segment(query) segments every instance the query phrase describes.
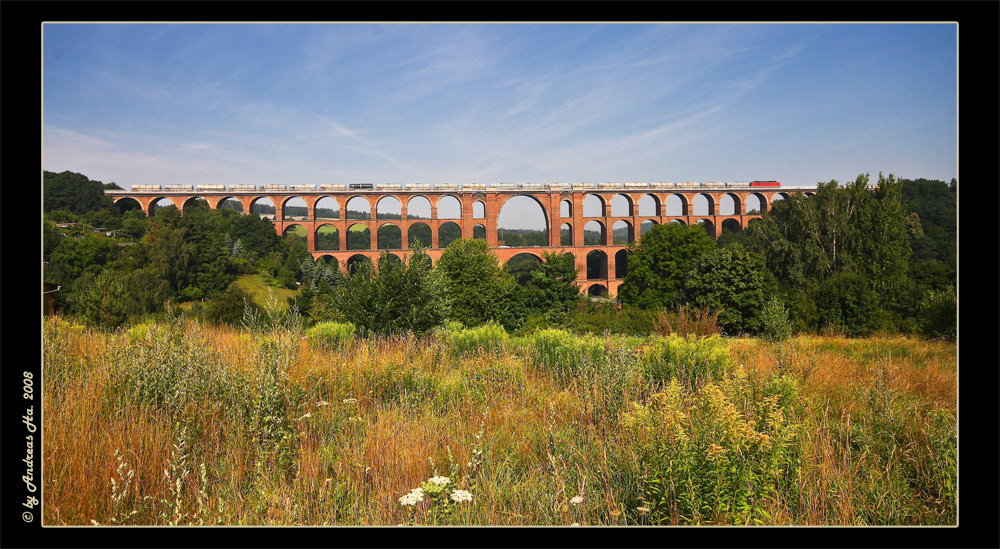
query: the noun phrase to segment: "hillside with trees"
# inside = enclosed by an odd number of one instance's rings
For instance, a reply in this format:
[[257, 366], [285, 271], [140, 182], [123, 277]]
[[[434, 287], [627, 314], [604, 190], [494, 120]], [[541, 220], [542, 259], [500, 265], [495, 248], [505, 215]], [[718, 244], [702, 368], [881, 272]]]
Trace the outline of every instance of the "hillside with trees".
[[[112, 326], [165, 311], [166, 304], [198, 304], [191, 310], [203, 317], [212, 300], [233, 298], [226, 292], [240, 275], [259, 275], [275, 286], [295, 291], [295, 305], [307, 323], [360, 318], [358, 325], [374, 332], [425, 329], [451, 319], [471, 326], [493, 321], [512, 331], [549, 326], [588, 326], [587, 331], [650, 332], [661, 312], [695, 311], [714, 316], [724, 333], [758, 335], [774, 329], [773, 323], [787, 322], [793, 331], [861, 336], [882, 332], [950, 336], [955, 335], [957, 182], [900, 179], [879, 175], [876, 186], [866, 173], [844, 186], [835, 181], [819, 184], [814, 195], [791, 194], [741, 233], [727, 233], [714, 242], [702, 228], [670, 224], [654, 227], [629, 246], [628, 272], [619, 293], [620, 307], [605, 310], [585, 303], [576, 286], [572, 261], [549, 254], [542, 260], [519, 257], [502, 268], [483, 240], [461, 240], [450, 225], [443, 226], [440, 238], [447, 251], [435, 266], [424, 265], [419, 253], [408, 263], [349, 273], [337, 265], [311, 259], [302, 236], [279, 236], [268, 218], [200, 205], [186, 209], [182, 217], [175, 207], [160, 208], [151, 219], [138, 210], [120, 210], [102, 191], [113, 186], [73, 172], [44, 172], [43, 262], [46, 282], [61, 286], [54, 299], [55, 310]], [[506, 231], [507, 242], [537, 245], [537, 231]], [[418, 297], [437, 304], [441, 315], [424, 318], [417, 309]], [[431, 235], [418, 226], [410, 231], [411, 246], [429, 245]], [[366, 229], [347, 234], [354, 247], [368, 248], [371, 237]], [[316, 241], [329, 249], [337, 248], [337, 233], [323, 233]], [[401, 234], [386, 232], [379, 247], [399, 247]], [[401, 310], [410, 306], [408, 323], [387, 321]]]

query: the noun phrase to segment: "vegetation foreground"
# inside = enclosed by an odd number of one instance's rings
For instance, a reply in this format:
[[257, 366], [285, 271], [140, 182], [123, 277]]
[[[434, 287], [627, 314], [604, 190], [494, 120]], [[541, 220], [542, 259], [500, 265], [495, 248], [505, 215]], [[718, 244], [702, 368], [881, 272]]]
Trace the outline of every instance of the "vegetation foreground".
[[717, 525], [954, 525], [957, 519], [956, 414], [956, 344], [898, 337], [857, 339], [805, 336], [780, 341], [668, 335], [643, 337], [577, 335], [555, 328], [512, 337], [495, 323], [468, 330], [453, 322], [424, 336], [360, 337], [349, 323], [323, 323], [307, 329], [293, 320], [237, 327], [214, 327], [182, 319], [102, 332], [56, 317], [44, 320], [44, 525]]

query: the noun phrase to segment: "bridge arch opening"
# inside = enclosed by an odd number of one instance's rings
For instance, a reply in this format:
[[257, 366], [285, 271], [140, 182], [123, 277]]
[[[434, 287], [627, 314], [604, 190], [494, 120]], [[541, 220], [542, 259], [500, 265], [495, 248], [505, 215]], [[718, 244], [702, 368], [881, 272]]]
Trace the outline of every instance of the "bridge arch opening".
[[244, 209], [243, 205], [241, 201], [233, 197], [224, 197], [217, 205], [217, 209], [226, 209], [234, 211], [241, 214], [244, 213]]
[[485, 240], [487, 239], [486, 232], [486, 226], [482, 224], [476, 224], [473, 228], [473, 239]]
[[604, 280], [608, 278], [608, 256], [603, 250], [591, 250], [586, 257], [586, 276], [588, 280]]
[[371, 250], [371, 236], [369, 227], [363, 223], [356, 223], [349, 226], [347, 230], [347, 250]]
[[423, 196], [416, 196], [411, 198], [407, 203], [407, 219], [431, 219], [432, 215], [432, 208], [429, 199]]
[[706, 215], [714, 215], [714, 205], [711, 197], [703, 193], [700, 194], [696, 195], [693, 201], [693, 215], [697, 216]]
[[120, 214], [124, 214], [129, 211], [136, 210], [142, 210], [141, 204], [133, 198], [129, 197], [123, 197], [114, 202], [117, 209]]
[[667, 199], [665, 205], [665, 209], [664, 216], [683, 216], [687, 215], [687, 203], [684, 196], [677, 194], [671, 194]]
[[[276, 208], [272, 199], [265, 197], [260, 197], [253, 200], [250, 205], [250, 210], [251, 214], [256, 215], [261, 218], [274, 219], [276, 214]], [[220, 201], [220, 207], [223, 205]]]
[[438, 230], [438, 238], [439, 248], [444, 248], [456, 240], [462, 238], [462, 233], [461, 228], [456, 222], [447, 222], [441, 224]]
[[511, 257], [504, 265], [504, 270], [513, 276], [520, 286], [526, 286], [531, 278], [531, 273], [541, 265], [543, 261], [542, 258], [532, 253], [522, 252]]
[[756, 193], [752, 193], [747, 198], [747, 213], [761, 213], [763, 210], [763, 204], [765, 204], [763, 197]]
[[570, 200], [564, 199], [560, 201], [560, 218], [573, 218], [572, 210], [573, 206]]
[[676, 223], [682, 225], [686, 225], [686, 223], [682, 220], [678, 219], [674, 219], [668, 222], [671, 223]]
[[640, 233], [639, 237], [641, 241], [642, 234], [643, 235], [655, 226], [658, 225], [656, 221], [647, 219], [640, 223]]
[[411, 224], [408, 228], [407, 244], [410, 249], [415, 248], [418, 244], [426, 248], [430, 248], [432, 245], [432, 232], [430, 227], [427, 223], [421, 222], [416, 222]]
[[584, 225], [584, 245], [607, 245], [607, 236], [604, 224], [596, 220], [591, 220]]
[[335, 225], [325, 224], [317, 228], [315, 236], [315, 250], [333, 251], [340, 249], [339, 230]]
[[437, 219], [461, 219], [462, 215], [462, 205], [459, 199], [450, 195], [446, 195], [438, 200], [437, 209]]
[[348, 273], [353, 274], [357, 273], [358, 268], [363, 264], [367, 263], [371, 268], [373, 265], [372, 260], [368, 256], [361, 254], [355, 254], [348, 258], [345, 265]]
[[473, 201], [473, 219], [485, 219], [486, 215], [486, 207], [484, 202], [480, 200]]
[[595, 298], [607, 298], [609, 294], [606, 286], [602, 284], [591, 284], [587, 289], [587, 293], [588, 297]]
[[738, 198], [730, 193], [727, 193], [720, 198], [719, 203], [719, 208], [718, 215], [740, 215], [740, 202]]
[[743, 228], [741, 224], [738, 220], [734, 219], [727, 219], [722, 221], [721, 225], [720, 225], [723, 233], [731, 233], [736, 234], [742, 232]]
[[628, 253], [626, 249], [622, 249], [615, 253], [615, 279], [622, 279], [627, 275]]
[[401, 219], [401, 203], [399, 199], [394, 196], [387, 196], [380, 199], [376, 204], [376, 216], [380, 219]]
[[150, 202], [149, 213], [151, 217], [156, 215], [160, 210], [167, 209], [171, 207], [177, 207], [173, 200], [169, 198], [163, 197]]
[[320, 198], [316, 203], [314, 207], [314, 216], [317, 221], [322, 220], [338, 220], [340, 217], [340, 206], [338, 201], [333, 197], [326, 196]]
[[[197, 209], [209, 209], [210, 207], [208, 201], [203, 197], [192, 197], [185, 201], [182, 206], [182, 212], [186, 213], [192, 210]], [[242, 212], [242, 205], [241, 210]]]
[[582, 210], [583, 217], [605, 217], [606, 206], [602, 197], [598, 195], [589, 194], [583, 199]]
[[371, 207], [370, 203], [365, 197], [359, 196], [354, 196], [347, 201], [345, 205], [345, 219], [367, 220], [371, 218]]
[[283, 237], [291, 237], [304, 244], [308, 244], [308, 231], [305, 226], [298, 224], [294, 224], [286, 227], [283, 232]]
[[649, 194], [643, 194], [638, 201], [637, 215], [642, 216], [659, 216], [660, 205], [659, 200], [656, 196]]
[[283, 220], [303, 221], [308, 219], [308, 207], [304, 199], [300, 197], [291, 197], [284, 202], [282, 206]]
[[398, 225], [391, 223], [386, 223], [379, 226], [376, 236], [378, 250], [395, 250], [402, 249], [402, 234], [401, 229]]
[[501, 244], [513, 247], [548, 246], [548, 221], [544, 206], [534, 197], [526, 195], [515, 195], [504, 201], [500, 209], [497, 219], [497, 237]]
[[624, 245], [634, 241], [634, 232], [632, 224], [624, 220], [617, 220], [612, 227], [612, 245]]
[[568, 223], [562, 223], [560, 229], [560, 245], [565, 246], [573, 246], [573, 236], [572, 225]]
[[613, 217], [629, 217], [633, 215], [633, 204], [631, 198], [626, 195], [618, 194], [612, 198], [610, 205], [610, 215]]
[[706, 232], [710, 237], [715, 237], [715, 227], [714, 223], [710, 220], [706, 219], [701, 219], [696, 222], [696, 224], [702, 226]]
[[378, 262], [378, 266], [380, 269], [390, 263], [400, 264], [402, 261], [400, 257], [395, 254], [391, 253], [386, 253], [379, 257]]

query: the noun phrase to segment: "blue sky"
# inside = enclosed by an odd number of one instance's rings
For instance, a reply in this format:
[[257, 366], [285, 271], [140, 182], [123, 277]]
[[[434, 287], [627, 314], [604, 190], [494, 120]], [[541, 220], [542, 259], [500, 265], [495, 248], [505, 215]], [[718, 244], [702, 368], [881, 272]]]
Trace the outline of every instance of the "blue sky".
[[790, 186], [810, 186], [833, 178], [845, 183], [863, 172], [946, 180], [957, 176], [957, 26], [952, 24], [46, 24], [43, 28], [43, 168], [50, 171], [70, 170], [127, 188], [135, 184], [471, 183], [779, 180]]

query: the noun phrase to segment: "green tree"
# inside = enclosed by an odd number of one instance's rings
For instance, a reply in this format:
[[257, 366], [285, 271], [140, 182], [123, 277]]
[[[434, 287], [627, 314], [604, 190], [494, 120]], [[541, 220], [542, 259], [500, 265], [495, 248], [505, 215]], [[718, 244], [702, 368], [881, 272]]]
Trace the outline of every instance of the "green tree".
[[817, 311], [817, 329], [821, 330], [832, 329], [850, 336], [867, 336], [872, 334], [879, 325], [879, 314], [878, 297], [872, 289], [867, 279], [860, 275], [846, 272], [830, 278], [817, 288], [814, 299]]
[[854, 215], [851, 221], [853, 232], [853, 263], [855, 271], [866, 278], [884, 306], [890, 306], [906, 285], [909, 265], [910, 248], [907, 237], [907, 212], [900, 199], [902, 183], [891, 174], [886, 178], [880, 172], [878, 185], [873, 191], [868, 188], [868, 175], [860, 176], [849, 190], [855, 205]]
[[451, 243], [444, 251], [435, 268], [443, 273], [451, 306], [451, 318], [467, 326], [477, 326], [492, 320], [501, 324], [510, 331], [516, 329], [524, 319], [524, 310], [517, 296], [519, 288], [515, 279], [501, 268], [497, 257], [484, 240], [458, 239]]
[[644, 234], [638, 242], [629, 244], [628, 271], [618, 294], [622, 302], [644, 308], [673, 307], [682, 303], [684, 279], [690, 269], [703, 255], [716, 249], [715, 243], [700, 225], [687, 226], [676, 223], [670, 223], [655, 226]]
[[395, 259], [386, 252], [382, 252], [377, 272], [371, 262], [362, 262], [343, 278], [343, 282], [335, 291], [337, 306], [345, 319], [355, 325], [364, 333], [400, 333], [405, 332], [424, 333], [444, 322], [449, 310], [445, 282], [441, 274], [431, 268], [431, 261], [422, 248], [417, 248], [406, 263]]
[[719, 248], [702, 256], [694, 265], [685, 281], [684, 292], [686, 300], [700, 309], [706, 308], [713, 313], [718, 313], [718, 321], [725, 331], [731, 334], [749, 333], [756, 334], [762, 329], [762, 314], [766, 300], [773, 285], [768, 272], [761, 259], [738, 244], [734, 244], [728, 247]]
[[43, 171], [43, 211], [47, 212], [60, 209], [64, 209], [79, 214], [98, 210], [105, 208], [116, 211], [110, 198], [105, 196], [103, 191], [104, 185], [99, 181], [92, 181], [83, 174], [67, 171], [58, 173]]
[[522, 293], [528, 314], [542, 314], [549, 322], [561, 322], [566, 314], [574, 310], [581, 297], [580, 289], [576, 282], [578, 270], [575, 264], [576, 258], [572, 253], [543, 252], [543, 262], [530, 272], [530, 276]]
[[247, 312], [252, 316], [261, 316], [262, 309], [254, 301], [251, 295], [239, 284], [233, 283], [226, 289], [208, 300], [205, 317], [206, 321], [213, 324], [220, 325], [241, 326]]
[[81, 317], [87, 324], [108, 329], [114, 329], [124, 324], [128, 318], [129, 308], [128, 304], [129, 296], [123, 274], [112, 270], [105, 270], [96, 276], [88, 275], [81, 291], [76, 294], [76, 307]]

